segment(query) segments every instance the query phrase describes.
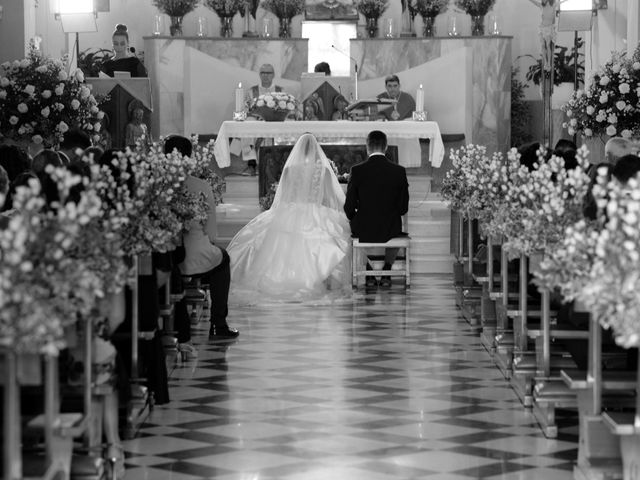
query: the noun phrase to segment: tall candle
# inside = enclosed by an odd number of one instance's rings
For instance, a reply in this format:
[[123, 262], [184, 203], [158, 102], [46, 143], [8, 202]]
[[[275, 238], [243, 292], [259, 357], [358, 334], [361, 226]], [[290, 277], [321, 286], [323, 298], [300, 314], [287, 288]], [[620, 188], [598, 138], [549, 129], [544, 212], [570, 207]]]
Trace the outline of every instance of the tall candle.
[[238, 112], [243, 111], [244, 95], [244, 90], [241, 83], [239, 83], [238, 86], [235, 91], [235, 111]]
[[424, 92], [422, 84], [421, 83], [418, 89], [417, 88], [416, 101], [416, 112], [420, 112], [424, 111]]

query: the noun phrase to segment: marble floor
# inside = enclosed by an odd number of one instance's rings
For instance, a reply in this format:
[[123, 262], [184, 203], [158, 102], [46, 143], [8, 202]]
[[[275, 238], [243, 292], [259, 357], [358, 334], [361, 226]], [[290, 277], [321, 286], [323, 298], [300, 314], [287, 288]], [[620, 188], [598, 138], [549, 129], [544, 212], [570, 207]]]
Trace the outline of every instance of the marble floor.
[[233, 308], [228, 322], [242, 331], [239, 340], [233, 343], [208, 343], [206, 322], [194, 327], [194, 342], [199, 348], [198, 360], [177, 364], [170, 374], [170, 404], [155, 407], [136, 438], [125, 441], [127, 479], [300, 480], [372, 480], [395, 479], [463, 480], [476, 479], [530, 480], [570, 480], [577, 453], [577, 420], [573, 412], [560, 413], [558, 439], [545, 439], [530, 412], [525, 409], [456, 309], [451, 275], [413, 276], [411, 289], [407, 292], [400, 286], [357, 293], [348, 301], [321, 307], [296, 304]]

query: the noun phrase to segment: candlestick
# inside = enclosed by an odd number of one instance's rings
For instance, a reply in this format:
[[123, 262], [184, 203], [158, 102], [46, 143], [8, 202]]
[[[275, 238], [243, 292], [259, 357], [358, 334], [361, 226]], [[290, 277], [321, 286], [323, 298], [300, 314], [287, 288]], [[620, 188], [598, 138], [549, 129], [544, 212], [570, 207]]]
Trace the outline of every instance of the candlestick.
[[416, 112], [420, 112], [424, 111], [424, 92], [422, 84], [421, 83], [417, 91], [416, 98]]
[[243, 105], [245, 96], [244, 94], [244, 90], [241, 83], [239, 83], [238, 86], [235, 91], [235, 112], [239, 112], [244, 110]]

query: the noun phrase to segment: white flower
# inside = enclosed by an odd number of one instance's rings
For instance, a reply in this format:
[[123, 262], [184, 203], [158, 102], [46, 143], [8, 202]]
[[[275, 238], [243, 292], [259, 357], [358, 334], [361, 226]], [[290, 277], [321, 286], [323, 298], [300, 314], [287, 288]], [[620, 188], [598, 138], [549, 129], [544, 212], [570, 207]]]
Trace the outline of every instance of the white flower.
[[76, 69], [75, 73], [75, 77], [77, 81], [82, 82], [84, 82], [85, 79], [84, 74], [81, 69]]
[[51, 97], [52, 93], [51, 91], [47, 89], [48, 90], [44, 90], [41, 95], [42, 95], [43, 98], [47, 99]]
[[569, 123], [572, 127], [576, 127], [578, 123], [577, 119], [573, 118], [572, 118]]
[[33, 95], [35, 91], [35, 86], [31, 85], [27, 85], [24, 89], [24, 92], [28, 94], [29, 95]]
[[630, 92], [630, 86], [629, 84], [625, 82], [626, 83], [621, 83], [619, 87], [619, 90], [621, 94], [626, 94]]
[[68, 75], [65, 70], [61, 70], [58, 75], [58, 80], [62, 81], [66, 81], [68, 79]]
[[83, 99], [85, 99], [89, 97], [90, 95], [90, 89], [84, 86], [80, 88], [80, 97]]
[[606, 134], [612, 137], [617, 133], [615, 126], [611, 125], [609, 125], [606, 130]]
[[287, 105], [287, 109], [291, 111], [292, 111], [296, 108], [295, 107], [294, 103], [290, 102], [288, 102]]
[[614, 73], [616, 73], [620, 72], [621, 67], [620, 65], [616, 63], [611, 68]]
[[40, 113], [44, 118], [48, 118], [48, 117], [50, 114], [50, 108], [47, 106], [42, 109]]
[[600, 95], [599, 100], [599, 102], [603, 104], [608, 102], [608, 94], [605, 92], [604, 92]]
[[28, 112], [28, 106], [24, 103], [22, 102], [17, 105], [18, 112], [23, 114]]
[[47, 67], [43, 65], [41, 65], [34, 70], [39, 73], [46, 73], [47, 71]]
[[605, 86], [610, 83], [610, 81], [609, 77], [605, 75], [606, 76], [602, 76], [599, 83], [601, 86]]
[[635, 70], [640, 70], [640, 62], [637, 61], [633, 63], [632, 68]]
[[627, 129], [625, 129], [620, 132], [622, 137], [625, 138], [631, 138], [632, 136], [632, 131]]
[[55, 88], [55, 94], [59, 96], [61, 96], [62, 95], [64, 91], [64, 87], [61, 85], [60, 85]]
[[75, 98], [71, 101], [70, 105], [73, 110], [78, 110], [78, 109], [80, 106], [80, 102], [76, 99]]
[[12, 115], [9, 119], [9, 123], [12, 125], [16, 125], [18, 123], [19, 119], [15, 116]]
[[63, 121], [61, 121], [57, 126], [56, 128], [62, 133], [64, 133], [69, 130], [69, 128], [67, 124]]
[[0, 79], [0, 86], [4, 88], [5, 87], [9, 86], [10, 82], [8, 78], [7, 77], [3, 77], [1, 78]]
[[24, 126], [20, 126], [18, 129], [18, 134], [20, 135], [24, 135], [26, 132], [26, 130]]
[[618, 108], [618, 110], [624, 110], [626, 106], [626, 102], [625, 102], [621, 100], [617, 102], [616, 103], [616, 108]]
[[96, 122], [93, 126], [93, 127], [96, 131], [100, 131], [101, 127], [101, 123], [100, 122]]
[[92, 105], [90, 109], [91, 113], [93, 114], [97, 114], [99, 111], [98, 107], [96, 105]]
[[270, 108], [271, 108], [275, 107], [275, 103], [272, 99], [268, 101], [266, 101], [266, 106]]
[[0, 90], [0, 100], [2, 100], [6, 99], [7, 95], [7, 94], [6, 90]]
[[586, 109], [586, 113], [590, 116], [595, 112], [595, 108], [593, 106], [589, 105]]
[[43, 141], [43, 137], [39, 135], [36, 135], [32, 136], [32, 142], [36, 144], [41, 144]]
[[257, 107], [261, 107], [265, 105], [265, 104], [264, 100], [260, 99], [258, 101], [257, 99], [256, 105]]
[[96, 115], [97, 119], [103, 119], [104, 117], [104, 112], [102, 111], [98, 111], [98, 113]]
[[573, 112], [569, 109], [566, 110], [566, 115], [567, 117], [571, 117], [573, 113]]
[[30, 64], [31, 63], [28, 59], [24, 59], [20, 61], [19, 66], [22, 68], [27, 68]]
[[280, 100], [279, 102], [278, 100], [278, 107], [281, 109], [285, 109], [287, 108], [287, 104], [284, 100]]
[[590, 137], [594, 136], [593, 135], [593, 131], [589, 128], [585, 128], [584, 131], [585, 136]]
[[608, 115], [607, 119], [608, 123], [613, 124], [617, 123], [617, 115], [613, 114]]

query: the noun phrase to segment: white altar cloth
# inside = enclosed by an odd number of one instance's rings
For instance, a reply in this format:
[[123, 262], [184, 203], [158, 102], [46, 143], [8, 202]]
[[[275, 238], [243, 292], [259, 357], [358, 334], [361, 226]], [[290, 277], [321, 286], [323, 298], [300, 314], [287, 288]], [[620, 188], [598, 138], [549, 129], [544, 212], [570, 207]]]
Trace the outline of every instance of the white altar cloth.
[[429, 138], [429, 157], [432, 165], [437, 168], [441, 165], [445, 152], [444, 146], [438, 124], [432, 121], [420, 122], [410, 120], [391, 122], [369, 121], [358, 122], [348, 121], [295, 121], [275, 122], [249, 121], [224, 121], [220, 128], [214, 148], [214, 152], [218, 165], [222, 168], [228, 167], [230, 163], [229, 141], [233, 138], [252, 138], [256, 137], [273, 138], [276, 143], [293, 143], [304, 133], [313, 133], [320, 143], [333, 143], [337, 140], [347, 139], [358, 140], [365, 144], [367, 134], [373, 130], [381, 130], [387, 134], [389, 145], [398, 145], [399, 164], [405, 167], [419, 167], [421, 158], [419, 138]]

